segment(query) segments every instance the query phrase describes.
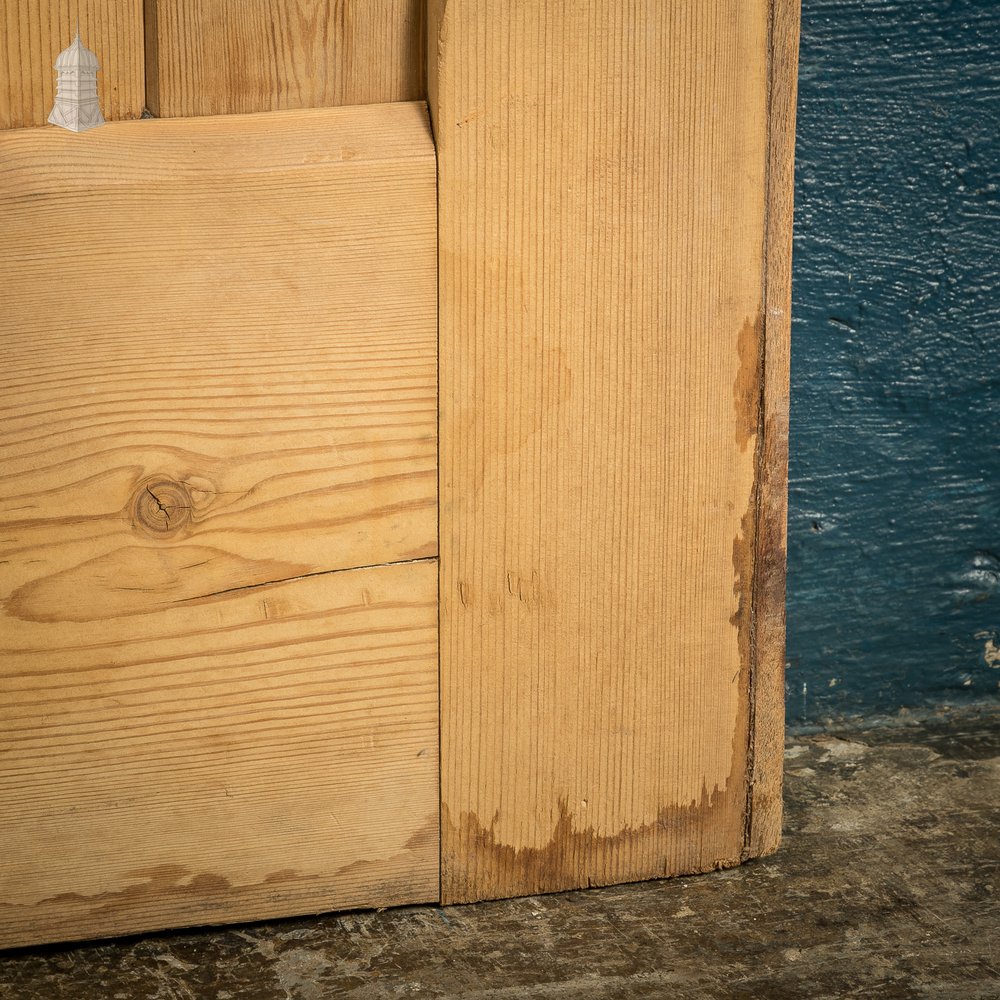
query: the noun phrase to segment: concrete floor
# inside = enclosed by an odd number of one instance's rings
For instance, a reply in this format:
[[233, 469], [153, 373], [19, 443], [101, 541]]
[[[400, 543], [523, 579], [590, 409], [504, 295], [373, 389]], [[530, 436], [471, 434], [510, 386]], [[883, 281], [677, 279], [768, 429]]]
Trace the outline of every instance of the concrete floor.
[[175, 933], [105, 943], [27, 950], [0, 956], [0, 1000], [300, 1000], [457, 997], [466, 1000], [664, 998], [957, 998], [1000, 998], [1000, 713], [985, 710], [869, 729], [792, 738], [786, 751], [786, 838], [779, 854], [739, 869], [702, 876], [444, 909], [425, 907], [284, 921], [222, 930]]

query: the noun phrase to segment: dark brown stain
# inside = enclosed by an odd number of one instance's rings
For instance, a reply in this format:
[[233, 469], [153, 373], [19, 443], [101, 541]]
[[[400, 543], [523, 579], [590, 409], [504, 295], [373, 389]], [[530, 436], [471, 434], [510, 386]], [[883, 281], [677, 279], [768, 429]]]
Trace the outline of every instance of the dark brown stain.
[[762, 366], [762, 351], [764, 328], [762, 315], [759, 311], [755, 319], [747, 318], [738, 333], [737, 346], [739, 365], [733, 388], [733, 397], [736, 422], [736, 441], [744, 452], [751, 440], [759, 432], [761, 402]]
[[[784, 699], [786, 550], [785, 534], [787, 485], [787, 420], [772, 413], [767, 420], [758, 450], [757, 477], [759, 483], [755, 524], [751, 637], [751, 684], [752, 728], [748, 756], [748, 798], [745, 855], [755, 857], [774, 852], [780, 842], [782, 799], [782, 760], [780, 756], [783, 739]], [[767, 755], [758, 762], [757, 757], [761, 752]]]
[[785, 516], [787, 497], [787, 425], [772, 415], [768, 418], [765, 429], [762, 463], [758, 471], [761, 481], [761, 511], [758, 521], [756, 588], [755, 600], [759, 613], [773, 618], [777, 615], [783, 622], [786, 584], [786, 531]]
[[740, 670], [746, 686], [741, 702], [746, 714], [745, 750], [746, 772], [744, 786], [746, 790], [742, 838], [744, 852], [749, 842], [752, 819], [752, 782], [754, 750], [755, 680], [754, 587], [756, 551], [759, 471], [757, 466], [747, 506], [741, 519], [741, 528], [733, 542], [732, 557], [734, 576], [733, 591], [738, 603], [729, 621], [737, 630]]
[[756, 555], [757, 513], [758, 506], [757, 497], [758, 475], [755, 479], [746, 508], [741, 519], [740, 531], [733, 540], [732, 557], [734, 577], [733, 592], [737, 600], [737, 606], [729, 622], [737, 629], [740, 666], [745, 671], [750, 667], [753, 644], [753, 624], [754, 578]]
[[759, 593], [758, 568], [758, 535], [760, 527], [763, 491], [766, 487], [766, 471], [768, 435], [764, 426], [765, 348], [765, 331], [763, 315], [759, 309], [756, 317], [745, 321], [737, 337], [739, 368], [733, 388], [737, 443], [744, 452], [751, 440], [755, 439], [754, 476], [745, 511], [741, 519], [740, 531], [733, 543], [734, 594], [738, 603], [730, 622], [737, 628], [740, 669], [747, 687], [742, 702], [746, 711], [745, 787], [746, 791], [743, 824], [743, 859], [752, 856], [754, 795], [759, 654], [757, 647], [757, 621]]
[[494, 832], [495, 818], [487, 828], [472, 812], [462, 812], [456, 825], [447, 806], [442, 805], [442, 903], [454, 903], [567, 890], [715, 870], [739, 865], [741, 858], [741, 841], [732, 835], [742, 806], [743, 792], [727, 781], [725, 789], [703, 790], [699, 799], [686, 806], [664, 806], [653, 822], [623, 829], [615, 835], [600, 835], [591, 827], [576, 830], [566, 799], [558, 800], [559, 819], [546, 846], [517, 848], [497, 841]]
[[192, 874], [188, 868], [174, 864], [166, 864], [149, 868], [133, 870], [125, 874], [125, 878], [143, 880], [124, 889], [90, 894], [65, 892], [40, 900], [38, 906], [53, 904], [63, 905], [82, 904], [98, 909], [116, 905], [124, 898], [136, 901], [146, 898], [153, 899], [164, 899], [177, 892], [190, 893], [212, 893], [227, 890], [232, 884], [222, 876], [209, 873]]
[[[27, 904], [15, 904], [7, 908], [16, 912], [17, 932], [8, 936], [14, 944], [97, 937], [228, 920], [249, 920], [324, 911], [396, 906], [437, 901], [438, 815], [432, 812], [398, 851], [390, 856], [359, 860], [335, 870], [303, 872], [288, 868], [269, 873], [261, 882], [242, 886], [215, 872], [197, 872], [177, 863], [130, 870], [122, 877], [136, 882], [122, 889], [91, 894], [64, 892]], [[0, 937], [9, 930], [0, 917]]]
[[731, 768], [723, 786], [710, 792], [703, 786], [700, 797], [686, 805], [673, 804], [663, 807], [653, 821], [608, 835], [600, 834], [591, 826], [577, 830], [567, 800], [558, 800], [558, 819], [548, 843], [541, 847], [517, 847], [498, 842], [494, 832], [498, 818], [494, 815], [487, 826], [472, 811], [462, 811], [456, 820], [444, 801], [441, 808], [441, 902], [446, 904], [568, 890], [710, 871], [739, 865], [743, 859], [743, 821], [747, 792], [747, 674], [743, 670], [740, 679], [739, 706], [731, 743]]
[[437, 852], [438, 816], [433, 814], [411, 834], [400, 851], [391, 856], [369, 859], [363, 858], [329, 872], [302, 872], [288, 868], [269, 873], [259, 884], [235, 885], [226, 877], [213, 872], [194, 872], [178, 863], [131, 870], [123, 878], [141, 880], [123, 889], [86, 895], [72, 892], [61, 893], [41, 900], [35, 905], [83, 903], [96, 910], [117, 907], [125, 902], [138, 903], [147, 900], [166, 901], [173, 896], [217, 898], [220, 903], [231, 895], [237, 897], [265, 887], [301, 885], [307, 887], [332, 879], [360, 882], [366, 873], [382, 875], [398, 867], [406, 868], [414, 856]]
[[144, 48], [145, 92], [145, 108], [154, 116], [160, 116], [160, 90], [159, 67], [160, 56], [159, 45], [160, 36], [159, 3], [146, 1], [143, 6]]
[[[774, 698], [772, 676], [765, 677], [760, 673], [783, 670], [785, 570], [785, 498], [787, 487], [787, 427], [772, 414], [764, 421], [764, 331], [760, 314], [753, 325], [747, 320], [739, 334], [740, 371], [734, 386], [734, 401], [737, 413], [737, 439], [743, 450], [756, 435], [753, 482], [739, 532], [733, 543], [734, 592], [738, 605], [730, 622], [737, 628], [741, 668], [747, 679], [746, 803], [744, 821], [744, 858], [760, 853], [762, 841], [754, 835], [754, 809], [768, 813], [775, 828], [768, 850], [776, 846], [780, 829], [774, 817], [780, 810], [780, 781], [771, 783], [771, 791], [755, 788], [758, 712], [764, 725], [773, 724], [774, 705], [758, 702], [758, 688], [765, 698]], [[781, 763], [765, 762], [771, 771]]]

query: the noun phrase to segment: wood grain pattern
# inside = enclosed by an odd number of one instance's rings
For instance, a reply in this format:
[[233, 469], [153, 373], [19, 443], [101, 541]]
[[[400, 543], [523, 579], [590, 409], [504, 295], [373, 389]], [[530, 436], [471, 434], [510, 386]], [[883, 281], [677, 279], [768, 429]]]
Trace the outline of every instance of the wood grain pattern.
[[284, 0], [280, 4], [251, 0], [146, 0], [147, 44], [147, 103], [154, 114], [164, 117], [232, 113], [421, 100], [425, 98], [425, 0]]
[[600, 2], [562, 5], [454, 0], [431, 6], [429, 85], [439, 159], [441, 443], [442, 895], [445, 902], [511, 895], [700, 870], [738, 863], [747, 850], [750, 696], [758, 480], [756, 470], [763, 364], [765, 197], [768, 163], [768, 3]]
[[140, 118], [145, 101], [143, 9], [141, 0], [0, 0], [0, 129], [45, 125], [55, 98], [55, 60], [57, 55], [73, 41], [78, 18], [83, 42], [97, 55], [101, 68], [98, 74], [98, 92], [102, 111], [106, 121]]
[[[435, 163], [425, 106], [402, 104], [230, 118], [116, 123], [79, 136], [50, 129], [0, 134], [0, 268], [3, 272], [0, 461], [0, 685], [3, 703], [0, 840], [14, 846], [0, 861], [0, 894], [10, 909], [2, 933], [5, 943], [436, 897], [436, 457]], [[388, 562], [409, 563], [391, 571], [362, 568]]]
[[785, 593], [788, 462], [789, 379], [796, 93], [800, 15], [800, 0], [771, 0], [769, 58], [769, 142], [765, 233], [764, 346], [761, 407], [758, 434], [758, 487], [754, 594], [754, 641], [751, 686], [751, 789], [744, 856], [757, 857], [776, 851], [782, 835], [782, 771], [785, 712], [784, 668], [785, 658]]
[[4, 620], [2, 636], [3, 668], [0, 687], [0, 946], [109, 935], [177, 925], [258, 919], [268, 916], [434, 900], [438, 893], [436, 561], [335, 573], [165, 607], [142, 618], [112, 618], [101, 624]]
[[8, 615], [28, 620], [101, 621], [110, 613], [138, 615], [212, 592], [342, 568], [436, 555], [436, 356], [434, 155], [421, 104], [190, 121], [118, 123], [81, 138], [51, 130], [0, 135], [0, 266], [3, 272], [0, 520], [0, 582]]

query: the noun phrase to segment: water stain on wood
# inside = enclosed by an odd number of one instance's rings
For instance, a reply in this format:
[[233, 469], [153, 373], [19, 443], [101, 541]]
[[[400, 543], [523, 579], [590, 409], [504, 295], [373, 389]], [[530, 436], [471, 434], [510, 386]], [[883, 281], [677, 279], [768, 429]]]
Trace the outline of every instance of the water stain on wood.
[[758, 432], [760, 419], [764, 325], [762, 316], [759, 311], [754, 319], [747, 318], [740, 330], [737, 339], [739, 366], [733, 388], [733, 398], [736, 421], [736, 439], [742, 451], [746, 450], [750, 442]]
[[[130, 871], [122, 877], [136, 881], [120, 889], [93, 893], [65, 892], [10, 908], [21, 911], [24, 925], [41, 925], [58, 928], [58, 933], [66, 934], [66, 928], [86, 927], [88, 935], [101, 935], [125, 921], [137, 929], [156, 929], [174, 921], [163, 916], [173, 908], [187, 913], [189, 923], [221, 920], [234, 904], [243, 907], [248, 914], [264, 914], [291, 899], [316, 911], [323, 908], [324, 893], [331, 907], [345, 908], [336, 901], [343, 881], [364, 883], [364, 892], [348, 909], [401, 905], [421, 899], [430, 901], [431, 893], [419, 887], [431, 884], [430, 870], [414, 875], [414, 863], [430, 869], [422, 860], [437, 854], [438, 816], [432, 812], [395, 853], [384, 859], [361, 859], [331, 871], [302, 871], [291, 868], [276, 869], [256, 882], [242, 883], [230, 874], [194, 870], [185, 865], [170, 863]], [[398, 878], [386, 874], [398, 870]]]
[[[731, 741], [731, 769], [722, 786], [710, 790], [703, 784], [700, 796], [686, 804], [665, 804], [650, 822], [625, 827], [615, 834], [602, 835], [591, 826], [577, 827], [577, 819], [565, 795], [558, 799], [558, 816], [549, 840], [543, 847], [519, 847], [498, 841], [494, 832], [500, 816], [494, 816], [487, 826], [473, 812], [463, 812], [456, 820], [446, 804], [442, 804], [442, 902], [470, 902], [483, 898], [482, 885], [501, 887], [512, 884], [524, 887], [525, 894], [563, 891], [580, 886], [580, 871], [587, 872], [586, 886], [598, 886], [728, 868], [740, 864], [744, 849], [740, 820], [746, 801], [746, 756], [747, 724], [746, 697], [742, 698]], [[473, 869], [448, 856], [448, 851], [477, 861]]]
[[[710, 793], [704, 788], [700, 800], [687, 807], [664, 807], [652, 823], [627, 828], [612, 836], [598, 835], [592, 828], [576, 829], [566, 799], [559, 799], [559, 817], [548, 844], [540, 848], [518, 848], [497, 842], [491, 827], [484, 826], [475, 815], [465, 812], [455, 824], [446, 805], [441, 812], [445, 843], [460, 844], [476, 852], [478, 875], [494, 885], [504, 885], [509, 878], [527, 894], [553, 892], [578, 887], [581, 871], [591, 872], [586, 885], [595, 886], [731, 867], [740, 863], [740, 850], [708, 858], [702, 857], [690, 846], [697, 838], [692, 836], [692, 829], [711, 829], [728, 807], [731, 797], [727, 790], [717, 789]], [[479, 899], [481, 880], [475, 888], [453, 884], [448, 887], [447, 897], [455, 901]], [[687, 845], [680, 855], [667, 853], [660, 847], [660, 856], [653, 865], [647, 864], [651, 853], [667, 841]], [[633, 868], [622, 870], [617, 867], [618, 859], [635, 859]], [[447, 870], [457, 871], [459, 866], [453, 863]]]

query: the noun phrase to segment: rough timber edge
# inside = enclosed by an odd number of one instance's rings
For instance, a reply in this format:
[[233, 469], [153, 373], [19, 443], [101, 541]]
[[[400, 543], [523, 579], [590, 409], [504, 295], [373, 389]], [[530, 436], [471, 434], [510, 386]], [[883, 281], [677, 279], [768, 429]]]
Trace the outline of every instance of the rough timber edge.
[[769, 14], [768, 86], [768, 154], [764, 236], [763, 317], [757, 472], [757, 506], [752, 604], [750, 707], [747, 808], [743, 852], [743, 860], [775, 852], [781, 838], [784, 706], [785, 598], [791, 281], [796, 92], [801, 0], [771, 0]]

